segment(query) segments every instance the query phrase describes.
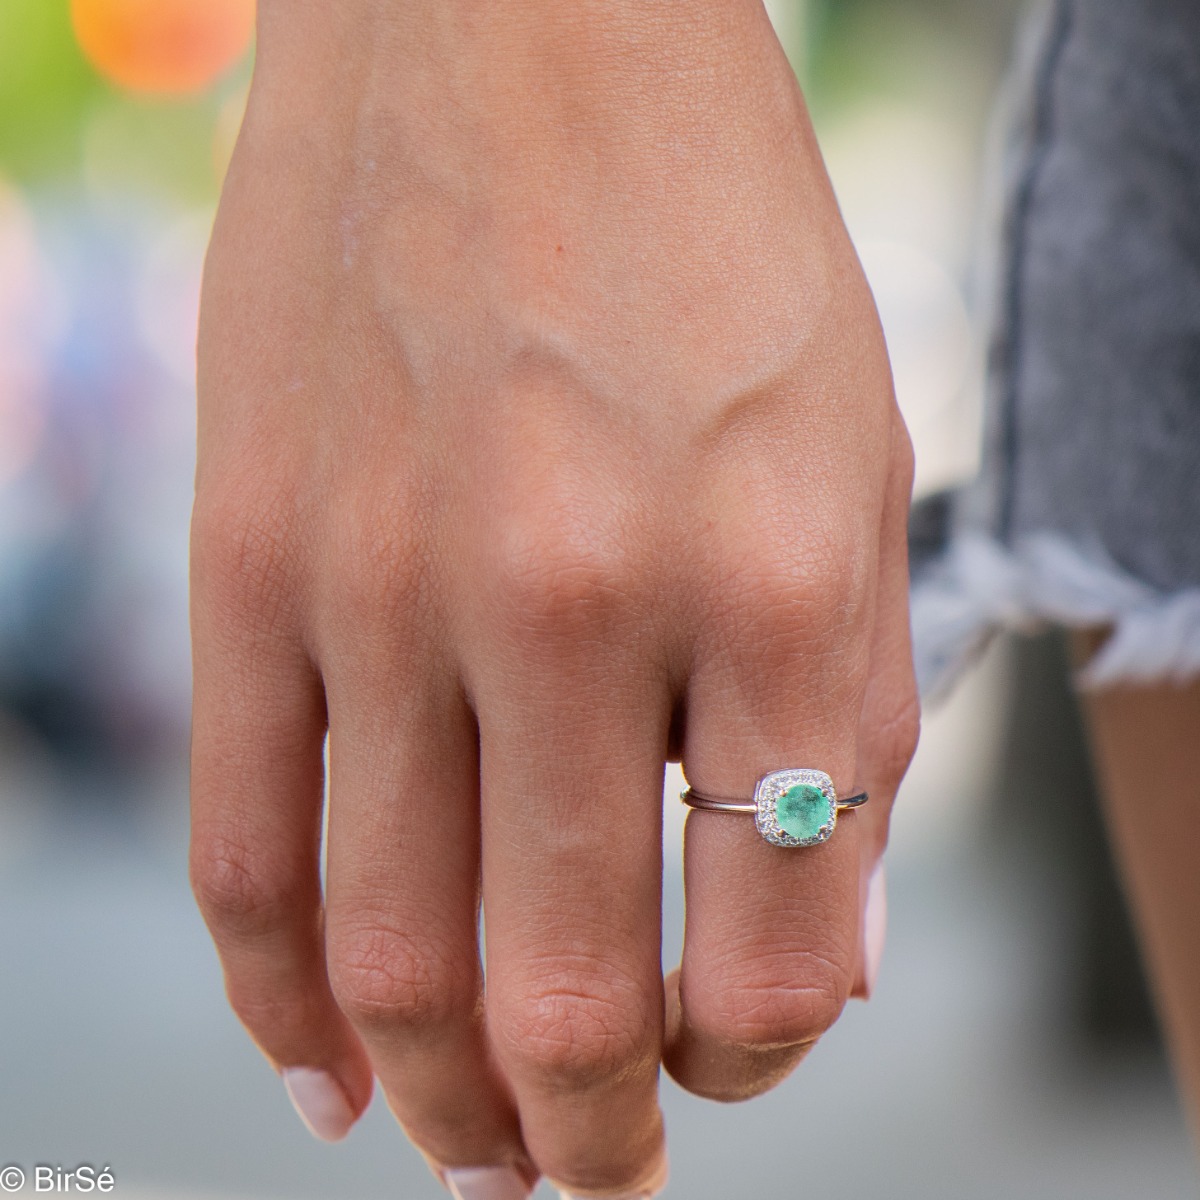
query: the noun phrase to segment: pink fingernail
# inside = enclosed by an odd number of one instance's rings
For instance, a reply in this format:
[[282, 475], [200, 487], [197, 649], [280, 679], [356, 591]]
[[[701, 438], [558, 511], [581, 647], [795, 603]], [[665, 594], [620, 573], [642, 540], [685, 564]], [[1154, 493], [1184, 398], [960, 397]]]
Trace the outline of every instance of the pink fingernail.
[[446, 1184], [455, 1200], [526, 1200], [531, 1190], [518, 1173], [510, 1167], [477, 1167], [468, 1168], [444, 1169], [443, 1176]]
[[[650, 1200], [650, 1194], [646, 1193], [627, 1193], [619, 1196], [605, 1197], [605, 1200]], [[581, 1200], [581, 1199], [566, 1191], [559, 1191], [560, 1200]]]
[[887, 922], [886, 872], [882, 858], [876, 866], [869, 882], [863, 917], [863, 936], [865, 979], [868, 999], [874, 990], [878, 977], [886, 938]]
[[315, 1137], [328, 1142], [337, 1142], [344, 1138], [356, 1121], [356, 1116], [343, 1090], [331, 1074], [322, 1070], [303, 1067], [293, 1067], [282, 1070], [283, 1082], [294, 1107], [304, 1124]]

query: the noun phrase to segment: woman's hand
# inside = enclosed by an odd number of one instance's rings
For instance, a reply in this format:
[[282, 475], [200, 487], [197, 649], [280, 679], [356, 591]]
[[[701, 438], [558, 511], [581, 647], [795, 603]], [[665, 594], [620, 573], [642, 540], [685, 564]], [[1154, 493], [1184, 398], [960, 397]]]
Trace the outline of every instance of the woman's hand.
[[[194, 529], [194, 886], [223, 958], [231, 1002], [320, 1134], [340, 1137], [368, 1103], [373, 1070], [413, 1141], [463, 1194], [502, 1198], [544, 1173], [574, 1194], [650, 1194], [666, 1166], [656, 1092], [660, 1058], [683, 1087], [724, 1100], [754, 1095], [781, 1079], [867, 982], [860, 909], [917, 728], [908, 639], [904, 529], [912, 466], [872, 302], [836, 209], [797, 87], [757, 0], [439, 0], [261, 1], [257, 73], [207, 262], [200, 349], [200, 451]], [[659, 960], [663, 759], [678, 753], [697, 788], [747, 797], [766, 770], [814, 766], [873, 797], [822, 846], [793, 852], [766, 845], [749, 817], [691, 813], [685, 850], [688, 921], [682, 971], [665, 1007]], [[330, 764], [326, 888], [319, 879], [325, 730]], [[480, 898], [486, 918], [487, 1004], [477, 939]]]

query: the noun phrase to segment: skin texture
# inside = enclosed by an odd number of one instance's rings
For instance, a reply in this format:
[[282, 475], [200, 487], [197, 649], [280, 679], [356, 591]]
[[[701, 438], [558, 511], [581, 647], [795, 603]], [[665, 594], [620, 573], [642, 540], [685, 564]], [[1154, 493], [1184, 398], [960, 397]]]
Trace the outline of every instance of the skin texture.
[[[1196, 738], [1200, 725], [1200, 684], [1125, 687], [1084, 694], [1083, 701], [1104, 796], [1109, 829], [1140, 934], [1141, 943], [1183, 1100], [1188, 1106], [1195, 1143], [1200, 1148], [1200, 874], [1196, 865], [1196, 815], [1200, 810], [1200, 783], [1196, 771]], [[1076, 656], [1083, 662], [1098, 648], [1105, 635], [1077, 635]]]
[[[543, 0], [328, 5], [262, 0], [256, 75], [206, 263], [199, 355], [199, 462], [193, 536], [195, 682], [192, 877], [239, 1015], [274, 1067], [329, 1071], [360, 1114], [377, 1075], [395, 1115], [436, 1168], [509, 1165], [583, 1195], [651, 1193], [665, 1178], [658, 1066], [699, 1095], [740, 1100], [774, 1085], [836, 1019], [850, 993], [865, 991], [860, 905], [918, 729], [909, 650], [904, 532], [912, 466], [873, 303], [843, 227], [797, 87], [760, 4], [744, 0], [560, 5]], [[691, 813], [685, 847], [688, 920], [682, 969], [665, 990], [659, 967], [662, 762], [681, 755], [690, 781], [714, 794], [748, 795], [765, 770], [814, 765], [873, 796], [823, 847], [787, 852], [761, 842], [750, 819]], [[319, 876], [324, 737], [330, 766], [326, 890]], [[477, 936], [480, 903], [486, 916], [487, 1002]]]

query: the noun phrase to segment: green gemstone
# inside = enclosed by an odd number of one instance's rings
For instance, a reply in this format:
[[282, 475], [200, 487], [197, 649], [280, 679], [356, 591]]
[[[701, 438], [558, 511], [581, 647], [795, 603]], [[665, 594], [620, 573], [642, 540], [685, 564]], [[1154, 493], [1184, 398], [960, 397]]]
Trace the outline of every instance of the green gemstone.
[[776, 800], [776, 819], [781, 829], [790, 836], [798, 840], [808, 840], [820, 838], [822, 829], [831, 823], [831, 805], [825, 793], [816, 785], [800, 783], [789, 786]]

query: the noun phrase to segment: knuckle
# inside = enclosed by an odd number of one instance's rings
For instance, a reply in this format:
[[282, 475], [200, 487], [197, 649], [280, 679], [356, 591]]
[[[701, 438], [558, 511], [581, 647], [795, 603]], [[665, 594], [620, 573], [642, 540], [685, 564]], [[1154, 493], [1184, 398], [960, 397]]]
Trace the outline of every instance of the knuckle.
[[194, 585], [219, 602], [239, 608], [251, 600], [260, 616], [278, 614], [288, 595], [299, 518], [295, 498], [288, 489], [279, 487], [228, 485], [210, 488], [198, 497], [193, 512], [191, 531], [192, 576]]
[[193, 893], [206, 922], [217, 934], [242, 939], [255, 939], [269, 936], [296, 919], [296, 913], [314, 904], [303, 878], [290, 866], [246, 845], [243, 840], [225, 833], [193, 837], [190, 855], [190, 874]]
[[452, 957], [433, 939], [398, 930], [383, 920], [360, 924], [339, 934], [331, 943], [329, 966], [331, 985], [338, 1004], [351, 1022], [366, 1033], [433, 1032], [471, 1017], [477, 1002], [476, 980], [470, 972], [455, 967]]
[[586, 512], [573, 516], [566, 512], [510, 519], [492, 552], [492, 598], [494, 611], [502, 626], [511, 632], [536, 639], [557, 635], [569, 637], [608, 625], [630, 607], [638, 588], [639, 574], [627, 535], [607, 525], [604, 518]]
[[760, 568], [743, 580], [724, 602], [727, 608], [717, 629], [738, 673], [752, 667], [758, 682], [759, 697], [778, 696], [775, 680], [790, 687], [799, 672], [815, 691], [823, 695], [830, 710], [860, 706], [870, 659], [869, 610], [866, 590], [851, 572], [812, 571], [801, 575]]
[[754, 1049], [796, 1046], [816, 1041], [837, 1021], [848, 999], [849, 981], [844, 973], [817, 956], [809, 956], [803, 973], [805, 982], [798, 984], [794, 960], [777, 974], [765, 972], [739, 982], [719, 982], [685, 998], [689, 1022], [718, 1042]]
[[657, 1032], [647, 1005], [631, 988], [593, 986], [583, 990], [565, 987], [544, 988], [527, 993], [504, 1022], [499, 1041], [520, 1074], [554, 1090], [577, 1091], [632, 1079], [655, 1068], [658, 1060]]
[[799, 535], [791, 534], [782, 546], [769, 530], [749, 534], [738, 552], [739, 558], [731, 573], [737, 581], [735, 593], [743, 611], [752, 614], [756, 634], [790, 640], [865, 630], [872, 584], [871, 561], [862, 546], [845, 541], [842, 529], [826, 525]]
[[425, 593], [425, 537], [421, 523], [422, 508], [417, 498], [403, 489], [397, 495], [393, 484], [392, 494], [385, 502], [377, 492], [365, 497], [352, 497], [345, 503], [342, 515], [332, 523], [329, 554], [336, 618], [349, 629], [373, 628], [382, 622], [390, 626], [396, 614], [410, 611]]
[[874, 555], [868, 555], [861, 544], [844, 544], [839, 532], [826, 530], [816, 544], [811, 546], [803, 569], [793, 585], [800, 604], [810, 623], [824, 630], [865, 631], [873, 580]]

